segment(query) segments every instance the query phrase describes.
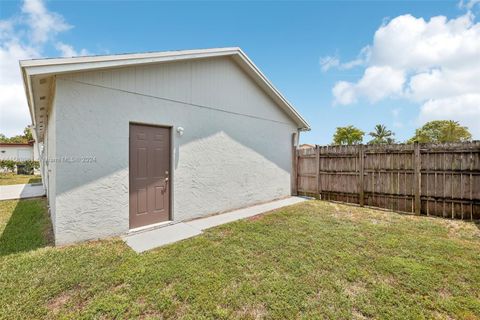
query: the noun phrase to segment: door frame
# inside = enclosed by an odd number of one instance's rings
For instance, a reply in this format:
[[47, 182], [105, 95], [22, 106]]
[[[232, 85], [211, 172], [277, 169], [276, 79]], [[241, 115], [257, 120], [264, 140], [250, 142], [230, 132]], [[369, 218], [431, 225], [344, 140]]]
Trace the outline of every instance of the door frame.
[[[128, 132], [129, 130], [128, 139], [128, 201], [129, 205], [128, 208], [129, 226], [129, 230], [131, 230], [143, 228], [147, 228], [152, 225], [168, 223], [174, 221], [174, 203], [173, 199], [174, 195], [174, 170], [171, 169], [174, 168], [174, 129], [173, 131], [174, 126], [170, 124], [165, 124], [149, 123], [134, 121], [130, 121], [128, 124]], [[130, 138], [130, 125], [139, 125], [152, 127], [163, 128], [169, 129], [169, 140], [170, 144], [169, 157], [170, 158], [169, 165], [169, 181], [170, 185], [169, 200], [169, 220], [163, 222], [147, 225], [137, 228], [130, 228], [130, 189], [131, 185], [130, 176]]]

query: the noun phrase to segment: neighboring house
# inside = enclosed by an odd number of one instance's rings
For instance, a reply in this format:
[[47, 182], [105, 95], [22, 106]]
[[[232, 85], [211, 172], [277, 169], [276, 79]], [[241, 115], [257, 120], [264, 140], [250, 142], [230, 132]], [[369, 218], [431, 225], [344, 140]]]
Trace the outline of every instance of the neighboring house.
[[0, 160], [12, 160], [17, 161], [34, 160], [38, 160], [38, 153], [36, 147], [34, 145], [34, 141], [31, 141], [27, 143], [0, 143]]
[[212, 49], [69, 58], [30, 60], [20, 62], [36, 138], [43, 143], [44, 162], [42, 166], [56, 242], [60, 244], [124, 234], [142, 227], [152, 227], [168, 221], [178, 222], [285, 197], [291, 195], [292, 143], [297, 144], [299, 131], [310, 129], [308, 124], [239, 48]]
[[315, 146], [317, 145], [309, 144], [301, 144], [299, 147], [299, 149], [309, 149], [317, 147]]

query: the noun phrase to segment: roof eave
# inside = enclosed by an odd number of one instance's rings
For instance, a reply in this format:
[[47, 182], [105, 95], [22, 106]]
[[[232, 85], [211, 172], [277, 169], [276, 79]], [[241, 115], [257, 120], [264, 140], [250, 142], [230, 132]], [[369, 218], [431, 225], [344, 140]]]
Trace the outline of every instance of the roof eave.
[[34, 109], [32, 97], [30, 77], [27, 74], [27, 70], [22, 66], [21, 61], [19, 63], [22, 76], [23, 84], [26, 96], [27, 102], [28, 107], [32, 125], [34, 125], [34, 130], [35, 128], [35, 111]]

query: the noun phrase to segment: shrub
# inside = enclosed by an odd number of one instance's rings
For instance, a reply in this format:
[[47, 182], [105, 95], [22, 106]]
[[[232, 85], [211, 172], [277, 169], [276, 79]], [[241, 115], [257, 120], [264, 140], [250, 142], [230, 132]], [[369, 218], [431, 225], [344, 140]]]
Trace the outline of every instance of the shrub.
[[[20, 161], [16, 162], [17, 167], [18, 169], [21, 167], [24, 174], [33, 174], [34, 170], [34, 169], [38, 169], [40, 166], [38, 161], [28, 160], [24, 161]], [[21, 170], [16, 170], [19, 171]], [[16, 172], [19, 173], [21, 172]]]
[[1, 168], [9, 172], [13, 172], [15, 169], [16, 165], [16, 161], [12, 160], [0, 160], [0, 168]]
[[38, 169], [40, 166], [39, 161], [28, 160], [24, 161], [4, 160], [0, 160], [0, 169], [6, 170], [8, 172], [14, 172], [16, 168], [21, 168], [22, 173], [29, 174], [33, 174], [34, 169]]

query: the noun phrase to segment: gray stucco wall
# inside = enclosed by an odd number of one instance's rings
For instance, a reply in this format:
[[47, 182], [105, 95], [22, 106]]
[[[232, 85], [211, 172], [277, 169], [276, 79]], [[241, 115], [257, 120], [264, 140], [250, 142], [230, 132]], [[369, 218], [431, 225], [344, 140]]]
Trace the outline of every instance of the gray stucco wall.
[[[230, 58], [181, 62], [145, 67], [135, 67], [99, 72], [82, 73], [56, 77], [56, 145], [55, 149], [56, 157], [65, 157], [70, 160], [56, 163], [55, 181], [55, 225], [56, 243], [61, 244], [127, 233], [129, 226], [129, 180], [128, 167], [130, 122], [173, 126], [173, 189], [173, 220], [180, 221], [246, 206], [290, 195], [291, 145], [291, 134], [297, 131], [296, 126], [248, 77]], [[185, 128], [182, 137], [175, 132], [178, 126]], [[88, 162], [89, 157], [94, 157], [96, 162]]]

